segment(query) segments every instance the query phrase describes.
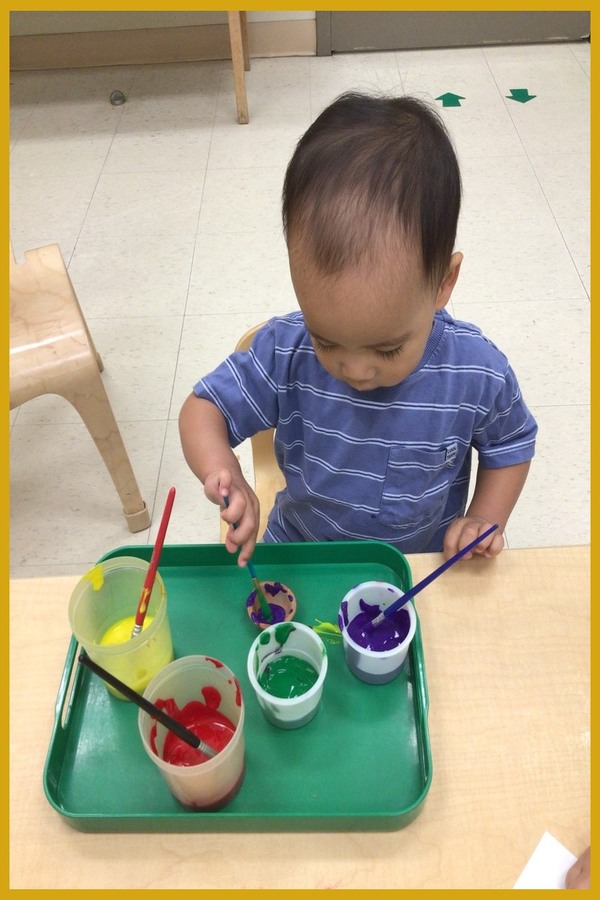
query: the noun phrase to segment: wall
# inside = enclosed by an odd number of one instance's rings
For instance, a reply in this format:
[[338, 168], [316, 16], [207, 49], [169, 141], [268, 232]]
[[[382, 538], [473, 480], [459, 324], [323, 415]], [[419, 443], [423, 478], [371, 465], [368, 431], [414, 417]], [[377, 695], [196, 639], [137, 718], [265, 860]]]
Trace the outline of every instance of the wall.
[[[135, 64], [230, 58], [230, 46], [226, 12], [10, 12], [10, 68], [15, 70]], [[252, 57], [316, 55], [316, 24], [314, 11], [271, 11], [267, 12], [249, 11], [247, 15], [249, 50]]]

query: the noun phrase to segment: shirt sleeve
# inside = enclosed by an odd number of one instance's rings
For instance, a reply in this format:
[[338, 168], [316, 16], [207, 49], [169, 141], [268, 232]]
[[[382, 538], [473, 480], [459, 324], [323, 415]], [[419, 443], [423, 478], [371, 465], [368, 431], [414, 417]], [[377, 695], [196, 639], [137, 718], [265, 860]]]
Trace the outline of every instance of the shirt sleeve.
[[256, 335], [249, 351], [235, 352], [209, 374], [200, 379], [193, 389], [196, 396], [213, 402], [220, 410], [226, 420], [230, 444], [232, 448], [258, 432], [275, 426], [278, 418], [278, 390], [274, 375], [276, 362], [276, 338], [274, 320], [270, 320]]
[[475, 428], [473, 439], [473, 444], [479, 454], [479, 462], [485, 468], [499, 468], [530, 461], [534, 457], [537, 431], [537, 423], [524, 402], [516, 377], [511, 367], [508, 365], [500, 388]]

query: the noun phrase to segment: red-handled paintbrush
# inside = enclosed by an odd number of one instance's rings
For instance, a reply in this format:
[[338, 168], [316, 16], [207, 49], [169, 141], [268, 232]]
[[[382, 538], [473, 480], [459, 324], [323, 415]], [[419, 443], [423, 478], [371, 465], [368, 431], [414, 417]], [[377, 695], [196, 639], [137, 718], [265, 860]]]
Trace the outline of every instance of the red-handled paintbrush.
[[142, 629], [154, 583], [168, 525], [175, 496], [176, 491], [175, 487], [171, 487], [169, 491], [150, 562], [135, 616], [135, 623], [132, 633], [132, 639], [140, 633]]

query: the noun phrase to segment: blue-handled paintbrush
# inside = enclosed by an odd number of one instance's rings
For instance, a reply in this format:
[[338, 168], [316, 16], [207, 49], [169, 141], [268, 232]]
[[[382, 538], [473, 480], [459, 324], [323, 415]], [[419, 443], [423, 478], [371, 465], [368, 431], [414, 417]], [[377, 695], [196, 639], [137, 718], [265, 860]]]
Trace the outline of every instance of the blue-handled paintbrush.
[[406, 592], [396, 601], [387, 607], [372, 620], [364, 624], [364, 631], [370, 631], [383, 622], [385, 618], [396, 612], [417, 594], [427, 586], [440, 575], [499, 527], [496, 523], [478, 537], [463, 548], [425, 578]]
[[[246, 564], [254, 587], [256, 591], [259, 602], [264, 618], [270, 623], [273, 619], [273, 614], [265, 594], [259, 581], [251, 558]], [[223, 501], [226, 508], [229, 506], [229, 497], [225, 494]], [[233, 528], [237, 529], [237, 523], [233, 523]]]

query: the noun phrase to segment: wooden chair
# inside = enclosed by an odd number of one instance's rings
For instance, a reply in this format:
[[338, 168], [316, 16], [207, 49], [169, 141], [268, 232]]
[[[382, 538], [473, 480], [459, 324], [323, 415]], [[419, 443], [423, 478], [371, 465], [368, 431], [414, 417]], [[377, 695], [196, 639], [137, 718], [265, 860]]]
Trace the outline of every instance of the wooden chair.
[[[274, 450], [274, 428], [256, 433], [250, 438], [254, 479], [254, 489], [260, 503], [260, 521], [258, 534], [260, 538], [264, 532], [269, 514], [273, 506], [275, 494], [285, 486], [285, 480], [282, 472], [277, 462]], [[236, 351], [248, 351], [255, 334], [263, 326], [259, 324], [248, 330], [239, 340], [235, 348]], [[224, 542], [228, 527], [221, 518], [221, 541]]]
[[245, 72], [250, 70], [250, 61], [248, 45], [247, 20], [247, 13], [243, 11], [227, 12], [228, 18], [229, 35], [231, 50], [238, 123], [246, 125], [249, 121], [249, 115], [246, 89]]
[[57, 394], [69, 401], [81, 416], [103, 459], [119, 495], [129, 528], [134, 533], [150, 526], [150, 515], [141, 495], [100, 374], [103, 369], [102, 361], [95, 347], [63, 260], [58, 243], [25, 252], [25, 261], [19, 265], [10, 249], [10, 409], [15, 408], [40, 395]]

